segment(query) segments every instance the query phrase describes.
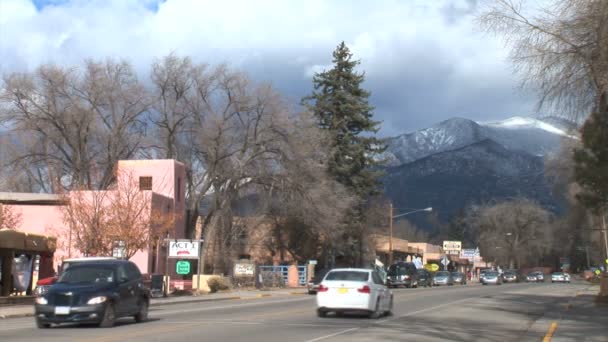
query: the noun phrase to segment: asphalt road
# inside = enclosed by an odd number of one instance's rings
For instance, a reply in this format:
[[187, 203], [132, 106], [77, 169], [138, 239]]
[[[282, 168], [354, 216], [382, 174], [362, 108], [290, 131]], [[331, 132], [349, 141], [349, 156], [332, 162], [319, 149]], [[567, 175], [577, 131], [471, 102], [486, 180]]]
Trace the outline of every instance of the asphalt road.
[[292, 296], [171, 305], [151, 309], [149, 322], [135, 324], [132, 319], [120, 320], [114, 328], [105, 329], [89, 326], [65, 325], [42, 330], [36, 329], [32, 317], [0, 320], [0, 341], [76, 341], [99, 342], [124, 341], [163, 341], [167, 342], [188, 341], [290, 341], [428, 341], [439, 340], [466, 341], [538, 341], [544, 336], [550, 323], [544, 316], [563, 310], [566, 303], [584, 285], [580, 284], [507, 284], [500, 286], [484, 286], [476, 285], [411, 289], [394, 289], [395, 306], [394, 315], [375, 320], [356, 316], [317, 318], [314, 296]]

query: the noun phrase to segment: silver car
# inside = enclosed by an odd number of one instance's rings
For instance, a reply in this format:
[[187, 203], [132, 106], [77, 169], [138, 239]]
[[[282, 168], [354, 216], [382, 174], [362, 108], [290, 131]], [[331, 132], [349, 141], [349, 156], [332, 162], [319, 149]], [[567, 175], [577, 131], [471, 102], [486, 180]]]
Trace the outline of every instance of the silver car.
[[450, 285], [450, 286], [454, 284], [453, 278], [451, 273], [447, 271], [440, 271], [435, 274], [435, 275], [433, 279], [433, 286], [446, 285]]
[[496, 285], [502, 285], [503, 281], [501, 275], [497, 272], [494, 271], [490, 272], [486, 272], [485, 276], [483, 277], [481, 281], [483, 285], [493, 284]]
[[467, 281], [466, 276], [464, 273], [458, 272], [452, 272], [453, 283], [455, 284], [466, 285]]

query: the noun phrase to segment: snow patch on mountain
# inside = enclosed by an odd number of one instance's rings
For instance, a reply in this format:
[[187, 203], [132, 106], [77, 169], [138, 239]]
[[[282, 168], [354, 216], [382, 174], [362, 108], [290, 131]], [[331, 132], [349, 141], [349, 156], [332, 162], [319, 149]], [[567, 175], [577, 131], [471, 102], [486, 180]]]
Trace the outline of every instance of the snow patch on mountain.
[[569, 134], [565, 131], [550, 124], [533, 118], [523, 117], [516, 116], [505, 120], [500, 121], [488, 122], [476, 122], [483, 126], [487, 126], [500, 128], [511, 129], [524, 129], [535, 128], [543, 130], [551, 133], [560, 135], [562, 136], [574, 138], [573, 136]]

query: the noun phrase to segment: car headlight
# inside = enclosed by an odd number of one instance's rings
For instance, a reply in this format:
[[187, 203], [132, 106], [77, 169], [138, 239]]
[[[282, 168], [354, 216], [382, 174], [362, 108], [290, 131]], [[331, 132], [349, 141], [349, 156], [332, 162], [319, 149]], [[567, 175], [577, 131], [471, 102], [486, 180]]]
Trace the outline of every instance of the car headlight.
[[106, 301], [107, 299], [107, 297], [103, 296], [98, 296], [100, 297], [96, 297], [89, 299], [90, 300], [86, 303], [89, 305], [93, 305], [100, 304]]
[[40, 305], [47, 305], [48, 303], [47, 299], [43, 297], [36, 297], [35, 302]]

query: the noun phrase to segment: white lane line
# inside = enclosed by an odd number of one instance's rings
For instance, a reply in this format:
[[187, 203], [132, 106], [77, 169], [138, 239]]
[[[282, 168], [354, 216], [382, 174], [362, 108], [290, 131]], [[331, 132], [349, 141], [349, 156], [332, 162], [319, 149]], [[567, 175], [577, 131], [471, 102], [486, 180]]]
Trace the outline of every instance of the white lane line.
[[152, 316], [162, 316], [175, 314], [182, 313], [195, 312], [228, 309], [255, 306], [295, 302], [306, 301], [311, 300], [311, 298], [296, 298], [298, 299], [280, 300], [275, 301], [255, 302], [251, 302], [243, 304], [238, 304], [219, 306], [206, 307], [202, 307], [190, 309], [186, 309], [167, 311], [164, 310], [160, 311], [153, 311], [149, 314]]
[[308, 340], [305, 342], [314, 342], [319, 341], [333, 337], [337, 336], [353, 331], [360, 329], [359, 327], [355, 327], [357, 328], [352, 328], [341, 331], [331, 334], [319, 337], [314, 339]]
[[388, 319], [385, 319], [378, 322], [375, 324], [381, 324], [399, 319], [410, 316], [418, 314], [437, 309], [443, 307], [451, 305], [455, 303], [463, 302], [464, 301], [471, 300], [470, 296], [469, 298], [465, 298], [458, 300], [431, 307], [424, 309], [412, 312], [398, 316]]

